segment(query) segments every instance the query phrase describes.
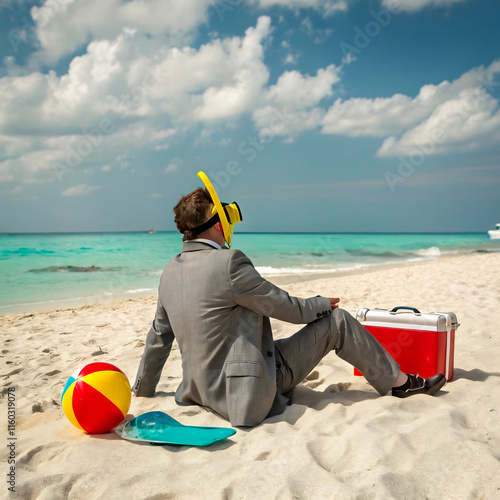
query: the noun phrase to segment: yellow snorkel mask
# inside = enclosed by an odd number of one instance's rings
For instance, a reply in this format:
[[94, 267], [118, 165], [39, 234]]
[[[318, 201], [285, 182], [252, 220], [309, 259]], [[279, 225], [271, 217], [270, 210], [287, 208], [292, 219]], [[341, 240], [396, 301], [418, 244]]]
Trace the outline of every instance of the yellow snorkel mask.
[[192, 229], [194, 232], [199, 234], [211, 227], [219, 221], [221, 222], [226, 243], [230, 246], [231, 244], [233, 228], [235, 223], [242, 221], [241, 211], [236, 201], [231, 204], [221, 203], [217, 194], [212, 184], [204, 172], [200, 171], [197, 175], [203, 182], [211, 197], [214, 204], [212, 211], [212, 217], [202, 225]]

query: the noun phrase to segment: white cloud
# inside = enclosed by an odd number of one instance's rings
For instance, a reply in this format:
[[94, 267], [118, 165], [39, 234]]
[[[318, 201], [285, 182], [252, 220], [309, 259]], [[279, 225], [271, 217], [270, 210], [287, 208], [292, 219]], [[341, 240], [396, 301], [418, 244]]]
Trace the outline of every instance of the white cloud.
[[[225, 65], [232, 62], [232, 74], [221, 86], [209, 86], [202, 95], [200, 106], [195, 110], [195, 116], [201, 120], [215, 120], [240, 114], [251, 109], [258, 99], [269, 77], [269, 73], [263, 61], [264, 49], [262, 45], [263, 40], [269, 35], [271, 28], [270, 18], [262, 15], [258, 20], [255, 28], [248, 28], [243, 39], [233, 39], [228, 47], [229, 59]], [[238, 60], [233, 59], [237, 54]]]
[[404, 11], [409, 12], [415, 12], [427, 7], [447, 7], [453, 4], [465, 1], [466, 0], [382, 0], [382, 6], [393, 9], [396, 7]]
[[16, 155], [21, 154], [28, 151], [34, 147], [38, 147], [42, 144], [43, 140], [37, 138], [32, 136], [27, 135], [15, 136], [4, 135], [0, 135], [0, 156], [12, 156]]
[[347, 65], [357, 60], [357, 56], [351, 52], [350, 52], [345, 56], [344, 56], [341, 63]]
[[23, 76], [7, 76], [0, 79], [0, 93], [5, 97], [0, 102], [0, 129], [11, 134], [21, 130], [25, 133], [56, 134], [63, 131], [67, 133], [81, 133], [83, 128], [96, 129], [103, 114], [111, 106], [105, 101], [108, 95], [127, 95], [127, 78], [132, 70], [127, 68], [127, 62], [138, 57], [132, 50], [132, 35], [121, 35], [114, 42], [102, 41], [90, 43], [86, 54], [73, 59], [67, 73], [59, 77], [51, 70], [47, 75], [37, 72]]
[[295, 70], [285, 72], [281, 75], [276, 84], [270, 87], [265, 96], [267, 105], [257, 108], [252, 115], [255, 124], [261, 131], [271, 129], [274, 135], [288, 136], [290, 140], [303, 130], [314, 129], [319, 125], [324, 114], [324, 110], [318, 106], [321, 100], [333, 94], [332, 86], [340, 81], [340, 69], [333, 64], [324, 69], [319, 69], [316, 76], [304, 75]]
[[[325, 100], [334, 97], [334, 86], [340, 82], [340, 67], [332, 65], [318, 70], [315, 76], [293, 71], [283, 72], [273, 85], [269, 85], [269, 71], [264, 62], [265, 48], [271, 37], [272, 29], [269, 16], [261, 16], [254, 27], [248, 28], [243, 35], [222, 39], [214, 38], [198, 48], [186, 46], [171, 47], [160, 37], [149, 37], [140, 29], [126, 29], [114, 38], [91, 41], [85, 54], [73, 58], [65, 74], [14, 71], [0, 80], [0, 182], [17, 180], [23, 183], [47, 182], [72, 171], [90, 169], [133, 168], [133, 152], [143, 149], [162, 151], [167, 149], [186, 133], [193, 130], [208, 138], [216, 129], [219, 134], [236, 124], [239, 117], [250, 114], [256, 127], [261, 132], [272, 127], [272, 132], [290, 142], [301, 132], [321, 127], [324, 134], [380, 137], [385, 141], [377, 154], [386, 156], [408, 151], [416, 141], [428, 136], [449, 119], [452, 107], [467, 101], [478, 86], [479, 79], [491, 80], [500, 70], [500, 62], [468, 72], [456, 81], [423, 86], [416, 98], [399, 94], [383, 98], [338, 100], [325, 109]], [[497, 138], [498, 103], [487, 93], [477, 110], [436, 148], [436, 152], [450, 150], [455, 143], [461, 148], [473, 148]], [[61, 7], [68, 16], [75, 14], [71, 9], [81, 9], [80, 0], [68, 1]], [[291, 4], [321, 9], [319, 2], [300, 1]], [[125, 7], [125, 3], [115, 0], [101, 4]], [[144, 9], [154, 4], [145, 0]], [[128, 4], [138, 5], [136, 0]]]
[[201, 46], [198, 50], [188, 47], [181, 49], [164, 47], [140, 34], [129, 32], [120, 34], [114, 41], [101, 40], [90, 43], [85, 54], [73, 59], [66, 74], [58, 76], [52, 71], [47, 74], [37, 72], [22, 76], [7, 76], [0, 79], [0, 134], [14, 136], [20, 131], [25, 134], [81, 134], [83, 129], [98, 130], [104, 113], [114, 113], [115, 121], [108, 128], [123, 128], [138, 118], [160, 117], [165, 125], [156, 131], [151, 140], [164, 141], [177, 132], [173, 124], [215, 120], [238, 115], [252, 108], [268, 78], [268, 71], [263, 61], [264, 49], [263, 44], [270, 31], [270, 17], [262, 16], [255, 27], [247, 30], [244, 37], [235, 37], [222, 40], [217, 39]]
[[268, 71], [263, 61], [265, 40], [271, 30], [269, 17], [262, 16], [254, 27], [247, 30], [244, 36], [213, 40], [197, 49], [186, 47], [182, 49], [165, 47], [139, 33], [125, 32], [112, 41], [102, 40], [90, 43], [86, 53], [73, 59], [66, 74], [59, 76], [52, 72], [45, 74], [38, 72], [27, 75], [9, 75], [0, 79], [0, 154], [7, 157], [0, 165], [0, 181], [12, 180], [17, 177], [24, 182], [37, 182], [55, 179], [53, 163], [57, 162], [56, 173], [66, 173], [78, 168], [110, 166], [126, 167], [128, 162], [113, 160], [123, 152], [141, 148], [164, 150], [182, 133], [202, 122], [206, 124], [222, 119], [237, 117], [253, 109], [266, 91]]
[[[8, 158], [0, 162], [0, 182], [16, 179], [24, 183], [33, 183], [50, 182], [86, 169], [101, 168], [104, 164], [110, 169], [114, 167], [126, 168], [130, 165], [127, 159], [128, 151], [133, 151], [148, 145], [155, 132], [154, 124], [142, 123], [133, 123], [122, 129], [118, 129], [112, 134], [100, 136], [94, 135], [64, 135], [64, 130], [50, 137], [33, 136], [25, 151], [16, 149]], [[8, 143], [0, 138], [0, 152], [7, 147]]]
[[421, 150], [427, 155], [456, 151], [468, 151], [497, 144], [500, 140], [500, 109], [497, 102], [484, 86], [492, 82], [496, 74], [500, 73], [500, 61], [496, 61], [486, 69], [482, 67], [472, 70], [450, 84], [450, 91], [435, 102], [435, 106], [427, 116], [413, 127], [408, 129], [399, 137], [394, 135], [386, 139], [376, 154], [382, 156], [409, 155]]
[[311, 8], [325, 15], [331, 15], [337, 12], [347, 11], [349, 3], [352, 3], [352, 0], [248, 0], [249, 3], [257, 5], [261, 8], [266, 9], [277, 6], [287, 8], [294, 10]]
[[469, 89], [461, 92], [455, 97], [437, 106], [431, 115], [413, 128], [405, 132], [401, 137], [391, 136], [385, 140], [377, 153], [378, 156], [410, 155], [420, 150], [427, 155], [452, 151], [467, 151], [490, 146], [500, 141], [500, 112], [498, 108], [498, 102], [485, 92], [477, 89]]
[[172, 163], [168, 165], [165, 170], [165, 173], [172, 173], [178, 170], [179, 166], [179, 165], [175, 163]]
[[[221, 8], [220, 0], [50, 0], [44, 0], [40, 6], [33, 6], [31, 10], [32, 19], [35, 26], [37, 39], [40, 49], [37, 55], [46, 63], [51, 64], [57, 62], [61, 57], [71, 54], [85, 46], [89, 40], [113, 40], [125, 29], [142, 33], [151, 37], [164, 46], [188, 44], [196, 33], [197, 28], [208, 21], [210, 10]], [[347, 11], [353, 0], [246, 0], [247, 3], [263, 10], [267, 10], [273, 7], [280, 7], [298, 11], [302, 9], [312, 9], [326, 16]], [[398, 8], [410, 12], [414, 12], [428, 6], [446, 6], [465, 0], [383, 0], [382, 5], [391, 9]], [[304, 28], [320, 42], [325, 40], [332, 31], [314, 30], [311, 25]], [[11, 0], [1, 0], [0, 9], [11, 4]], [[222, 3], [231, 11], [237, 7], [230, 2]]]
[[333, 30], [328, 28], [324, 29], [314, 28], [312, 22], [308, 16], [301, 21], [300, 26], [300, 30], [308, 36], [313, 37], [315, 43], [321, 43], [325, 42], [328, 37], [332, 34]]
[[161, 130], [155, 133], [153, 139], [159, 141], [161, 141], [170, 137], [176, 134], [176, 130], [171, 128], [169, 129]]
[[61, 196], [65, 197], [78, 196], [86, 196], [96, 191], [100, 190], [104, 186], [89, 186], [85, 184], [81, 184], [76, 186], [68, 188], [61, 192]]
[[333, 95], [332, 86], [340, 81], [340, 69], [334, 65], [327, 66], [327, 68], [318, 70], [316, 76], [303, 75], [298, 71], [294, 70], [285, 72], [280, 76], [276, 84], [270, 87], [267, 93], [267, 99], [272, 103], [278, 106], [285, 107], [289, 110], [294, 110], [317, 105], [322, 98]]
[[53, 63], [63, 56], [72, 53], [87, 43], [89, 39], [115, 39], [125, 28], [138, 30], [149, 35], [155, 35], [159, 38], [163, 36], [165, 42], [186, 40], [185, 36], [207, 20], [207, 13], [214, 0], [133, 0], [129, 1], [119, 0], [46, 0], [40, 7], [34, 6], [31, 11], [32, 17], [37, 26], [37, 35], [41, 48], [40, 56], [47, 62]]
[[337, 99], [327, 112], [322, 123], [322, 133], [344, 135], [352, 137], [367, 136], [375, 136], [382, 137], [392, 133], [396, 133], [416, 123], [427, 115], [434, 105], [431, 101], [427, 92], [423, 93], [425, 97], [421, 98], [422, 91], [415, 99], [400, 94], [396, 94], [389, 98], [352, 98], [347, 100]]
[[500, 59], [489, 66], [472, 69], [453, 82], [445, 81], [438, 85], [426, 85], [421, 88], [419, 94], [414, 98], [399, 94], [386, 98], [354, 98], [343, 101], [339, 99], [329, 108], [322, 121], [322, 133], [358, 137], [363, 136], [386, 137], [378, 152], [378, 156], [395, 156], [399, 154], [410, 154], [424, 145], [430, 154], [459, 150], [469, 150], [491, 144], [498, 140], [500, 133], [500, 113], [497, 100], [488, 92], [488, 87], [499, 86], [494, 81], [494, 76], [500, 72]]
[[162, 197], [162, 193], [153, 193], [152, 195], [151, 193], [151, 198], [158, 198]]
[[165, 171], [165, 173], [172, 173], [177, 171], [182, 163], [182, 159], [177, 157], [173, 159], [166, 168]]
[[52, 176], [51, 165], [63, 159], [64, 152], [51, 149], [44, 149], [39, 151], [33, 151], [25, 153], [13, 158], [8, 158], [0, 163], [0, 182], [18, 180], [24, 183], [28, 184], [45, 182], [46, 178]]

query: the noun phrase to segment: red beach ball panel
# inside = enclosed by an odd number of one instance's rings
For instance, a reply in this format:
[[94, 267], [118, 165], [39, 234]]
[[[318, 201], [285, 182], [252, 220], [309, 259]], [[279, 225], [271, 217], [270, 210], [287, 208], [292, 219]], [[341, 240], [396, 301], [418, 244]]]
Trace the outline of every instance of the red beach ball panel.
[[123, 373], [119, 368], [109, 363], [101, 362], [95, 362], [89, 364], [82, 368], [78, 375], [81, 378], [89, 374], [100, 371], [115, 371]]
[[72, 397], [73, 408], [74, 414], [78, 422], [85, 432], [91, 434], [98, 434], [107, 432], [121, 422], [125, 416], [120, 409], [107, 398], [90, 385], [81, 380], [76, 382]]

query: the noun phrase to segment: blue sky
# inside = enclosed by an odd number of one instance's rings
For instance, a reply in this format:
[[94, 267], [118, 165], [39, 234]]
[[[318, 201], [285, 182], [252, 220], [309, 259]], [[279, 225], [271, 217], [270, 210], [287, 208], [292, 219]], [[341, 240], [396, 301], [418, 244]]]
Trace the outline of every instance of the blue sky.
[[500, 4], [494, 0], [135, 0], [49, 0], [39, 2], [0, 0], [0, 232], [91, 231], [174, 230], [172, 209], [179, 197], [201, 184], [195, 174], [202, 169], [210, 176], [224, 202], [238, 201], [245, 216], [240, 231], [404, 232], [485, 231], [500, 220], [500, 71]]

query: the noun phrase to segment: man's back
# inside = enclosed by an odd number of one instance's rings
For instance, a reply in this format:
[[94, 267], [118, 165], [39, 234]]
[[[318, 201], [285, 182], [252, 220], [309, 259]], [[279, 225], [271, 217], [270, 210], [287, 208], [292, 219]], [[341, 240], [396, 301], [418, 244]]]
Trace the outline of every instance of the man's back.
[[[272, 336], [268, 318], [238, 304], [233, 289], [233, 281], [242, 260], [247, 260], [241, 252], [233, 250], [217, 250], [204, 243], [186, 242], [183, 248], [183, 252], [172, 259], [166, 267], [161, 280], [159, 290], [159, 299], [167, 314], [182, 355], [183, 381], [176, 394], [177, 402], [190, 404], [195, 403], [209, 407], [229, 419], [235, 425], [252, 425], [263, 420], [270, 410], [276, 394], [274, 355], [264, 357], [261, 352], [274, 352]], [[239, 394], [238, 400], [232, 404], [231, 390]]]
[[233, 425], [255, 425], [263, 420], [273, 407], [275, 411], [282, 411], [288, 400], [276, 392], [276, 364], [274, 346], [269, 316], [297, 323], [307, 323], [317, 319], [319, 310], [330, 305], [326, 298], [299, 299], [292, 297], [260, 276], [248, 258], [239, 250], [218, 250], [205, 243], [194, 241], [184, 242], [182, 253], [173, 258], [165, 268], [159, 287], [159, 309], [163, 308], [181, 350], [183, 371], [183, 380], [176, 394], [176, 400], [181, 403], [200, 404], [211, 408], [230, 420]]

